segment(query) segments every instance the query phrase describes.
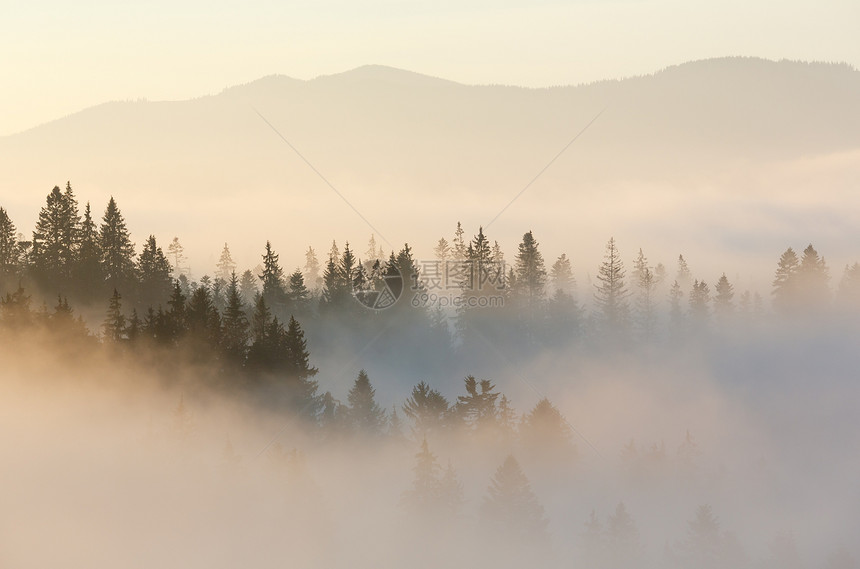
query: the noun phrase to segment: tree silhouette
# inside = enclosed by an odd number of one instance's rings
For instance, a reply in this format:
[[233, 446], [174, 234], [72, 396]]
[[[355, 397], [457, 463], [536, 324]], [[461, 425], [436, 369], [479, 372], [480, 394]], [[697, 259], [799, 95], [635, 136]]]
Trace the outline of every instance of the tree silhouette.
[[595, 287], [594, 299], [605, 327], [609, 332], [624, 332], [629, 324], [629, 307], [627, 299], [629, 295], [625, 282], [625, 273], [623, 262], [616, 246], [614, 238], [610, 238], [607, 244], [603, 262], [599, 268], [597, 276], [598, 283]]
[[102, 265], [106, 282], [109, 288], [124, 291], [129, 291], [135, 281], [134, 246], [130, 240], [124, 219], [113, 197], [111, 197], [103, 217], [99, 238], [102, 255]]
[[514, 457], [510, 454], [498, 469], [492, 479], [486, 496], [481, 506], [481, 518], [493, 535], [503, 539], [542, 540], [547, 538], [547, 523], [543, 508], [538, 501], [527, 478]]
[[370, 435], [380, 435], [385, 421], [385, 412], [379, 406], [375, 400], [375, 391], [365, 370], [361, 370], [348, 394], [347, 399], [349, 403], [348, 413], [351, 425], [356, 431]]

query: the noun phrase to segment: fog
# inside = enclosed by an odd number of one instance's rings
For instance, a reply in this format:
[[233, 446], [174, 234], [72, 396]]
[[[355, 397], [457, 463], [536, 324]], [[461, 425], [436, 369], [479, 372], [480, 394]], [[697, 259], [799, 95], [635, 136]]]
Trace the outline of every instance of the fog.
[[[0, 567], [500, 567], [856, 569], [860, 553], [860, 428], [857, 342], [860, 288], [860, 226], [857, 197], [860, 73], [845, 65], [730, 58], [690, 63], [632, 79], [549, 89], [465, 85], [376, 65], [304, 82], [276, 75], [190, 101], [108, 103], [0, 140], [0, 464]], [[471, 272], [434, 291], [431, 261], [450, 262]], [[168, 246], [176, 236], [185, 247], [186, 265], [171, 267]], [[502, 277], [499, 289], [474, 288], [475, 272]], [[452, 301], [502, 299], [498, 306], [458, 306]], [[453, 304], [410, 303], [428, 291]], [[319, 271], [305, 268], [307, 246], [315, 248]], [[104, 214], [111, 195], [127, 220]], [[92, 227], [79, 222], [84, 203], [92, 203]], [[386, 291], [395, 298], [391, 307], [377, 304]]]
[[[301, 420], [249, 396], [204, 387], [199, 369], [176, 368], [160, 376], [125, 358], [90, 347], [62, 350], [42, 336], [3, 339], [0, 414], [3, 501], [0, 528], [0, 559], [6, 567], [226, 567], [245, 566], [394, 567], [451, 564], [487, 567], [533, 564], [538, 566], [649, 567], [690, 566], [683, 549], [698, 507], [707, 503], [737, 547], [736, 557], [714, 557], [715, 566], [756, 567], [791, 561], [799, 567], [852, 567], [832, 556], [847, 552], [857, 559], [859, 446], [856, 329], [808, 326], [784, 330], [776, 326], [750, 333], [714, 334], [676, 346], [639, 350], [601, 349], [588, 355], [550, 351], [512, 365], [492, 379], [519, 412], [526, 412], [547, 395], [573, 427], [574, 456], [564, 459], [534, 441], [501, 443], [464, 430], [428, 434], [425, 440], [443, 468], [450, 463], [462, 484], [464, 501], [459, 515], [448, 518], [423, 515], [404, 506], [422, 436], [405, 428], [405, 437], [324, 436]], [[520, 539], [497, 532], [480, 513], [492, 475], [510, 452], [516, 456], [548, 518], [549, 541]], [[622, 501], [638, 532], [632, 559], [595, 552], [585, 526], [593, 509], [604, 526]], [[461, 378], [447, 377], [430, 382], [451, 400], [463, 392]], [[320, 386], [344, 398], [353, 374]], [[383, 402], [402, 405], [388, 394], [399, 390], [370, 376]], [[429, 378], [400, 377], [401, 388]], [[318, 361], [327, 370], [350, 362]]]

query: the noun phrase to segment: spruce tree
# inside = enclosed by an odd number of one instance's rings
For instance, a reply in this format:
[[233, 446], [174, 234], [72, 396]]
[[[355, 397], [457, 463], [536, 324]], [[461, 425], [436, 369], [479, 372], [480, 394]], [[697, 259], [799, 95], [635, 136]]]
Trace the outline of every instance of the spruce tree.
[[124, 340], [126, 336], [126, 321], [122, 311], [121, 300], [121, 296], [115, 288], [110, 299], [107, 314], [103, 324], [104, 336], [106, 340], [113, 342], [120, 342]]
[[85, 300], [92, 300], [103, 293], [104, 279], [102, 264], [102, 251], [98, 231], [92, 216], [90, 203], [87, 202], [81, 224], [79, 248], [75, 265], [74, 279], [77, 296]]
[[498, 469], [492, 479], [486, 496], [481, 506], [482, 519], [492, 533], [497, 539], [532, 540], [547, 540], [547, 521], [542, 508], [518, 462], [513, 456], [509, 455]]
[[190, 270], [185, 264], [187, 260], [184, 253], [184, 248], [179, 241], [178, 237], [174, 237], [167, 249], [167, 253], [173, 269], [173, 276], [178, 279], [183, 274], [187, 276], [190, 272]]
[[457, 400], [456, 409], [467, 425], [476, 430], [495, 427], [497, 412], [496, 403], [499, 393], [495, 391], [495, 387], [490, 380], [478, 380], [473, 376], [469, 375], [464, 380], [466, 392], [465, 396], [458, 396]]
[[298, 268], [289, 276], [288, 287], [288, 295], [290, 303], [295, 313], [301, 316], [309, 314], [310, 310], [310, 306], [311, 294], [305, 285], [304, 275]]
[[361, 433], [374, 436], [381, 434], [382, 428], [386, 420], [384, 410], [380, 408], [375, 399], [375, 390], [372, 386], [365, 370], [361, 370], [348, 394], [349, 407], [347, 411], [353, 428]]
[[320, 401], [317, 393], [318, 383], [312, 379], [318, 372], [317, 368], [310, 365], [310, 356], [303, 330], [297, 320], [291, 315], [285, 337], [284, 348], [289, 368], [290, 377], [295, 388], [294, 390], [298, 408], [301, 414], [308, 418], [315, 418], [320, 408]]
[[263, 256], [263, 272], [258, 276], [262, 282], [262, 295], [268, 306], [273, 308], [280, 307], [285, 307], [287, 300], [287, 295], [284, 286], [284, 276], [283, 271], [279, 264], [279, 257], [273, 250], [269, 241], [267, 241], [265, 254]]
[[538, 248], [538, 244], [531, 231], [523, 234], [523, 239], [519, 246], [515, 261], [516, 283], [516, 291], [527, 307], [533, 311], [537, 310], [541, 307], [546, 295], [546, 287], [547, 275], [542, 255]]
[[[257, 284], [258, 280], [251, 270], [245, 270], [242, 275], [238, 285], [242, 300], [245, 304], [249, 304], [253, 303], [256, 296], [259, 292]], [[229, 291], [228, 293], [228, 299], [229, 297]]]
[[735, 308], [733, 301], [734, 295], [734, 288], [729, 282], [724, 272], [715, 286], [715, 295], [713, 301], [713, 308], [715, 317], [723, 321], [727, 320], [733, 313]]
[[629, 309], [628, 300], [629, 292], [625, 283], [625, 272], [622, 259], [615, 244], [614, 238], [610, 238], [607, 244], [603, 263], [599, 268], [597, 276], [598, 284], [594, 285], [596, 289], [594, 296], [604, 326], [610, 333], [624, 332], [629, 324]]
[[827, 305], [830, 299], [830, 294], [828, 285], [829, 277], [829, 271], [824, 259], [818, 253], [811, 244], [803, 252], [797, 272], [798, 287], [800, 292], [800, 301], [805, 311], [810, 312], [819, 311]]
[[562, 291], [568, 295], [574, 296], [576, 281], [573, 275], [572, 267], [570, 259], [563, 252], [553, 264], [550, 273], [550, 283], [553, 291]]
[[15, 226], [4, 208], [0, 207], [0, 292], [3, 292], [7, 286], [11, 287], [14, 280], [18, 277], [20, 265], [19, 264], [20, 248], [18, 242]]
[[320, 265], [313, 247], [308, 247], [305, 257], [306, 260], [303, 274], [305, 279], [305, 281], [312, 290], [318, 290], [322, 285], [320, 270]]
[[61, 291], [67, 290], [70, 286], [78, 244], [80, 219], [77, 208], [77, 203], [70, 185], [67, 184], [66, 192], [62, 192], [56, 185], [46, 199], [46, 205], [41, 209], [33, 236], [33, 246], [31, 257], [34, 275], [39, 283], [46, 287]]
[[124, 219], [113, 197], [111, 197], [104, 214], [99, 237], [102, 256], [102, 265], [106, 282], [109, 288], [127, 292], [133, 285], [135, 281], [134, 246], [130, 240]]
[[221, 349], [227, 361], [238, 367], [244, 363], [249, 341], [249, 324], [245, 312], [245, 307], [239, 289], [238, 280], [235, 271], [231, 276], [227, 291], [227, 298], [222, 320], [222, 328], [220, 337]]
[[218, 262], [216, 266], [217, 270], [215, 274], [216, 278], [219, 278], [226, 283], [230, 279], [230, 275], [236, 270], [236, 264], [233, 260], [227, 243], [225, 243]]
[[784, 314], [794, 312], [798, 304], [798, 298], [797, 273], [799, 268], [800, 262], [796, 254], [790, 246], [780, 257], [774, 279], [772, 292], [773, 298], [773, 305], [775, 310]]
[[162, 250], [158, 245], [154, 236], [150, 234], [138, 259], [137, 267], [139, 291], [138, 296], [138, 305], [143, 308], [165, 304], [173, 291], [174, 282], [171, 276], [172, 268]]
[[220, 342], [221, 322], [220, 316], [212, 300], [211, 294], [205, 287], [198, 287], [193, 292], [188, 302], [187, 309], [187, 324], [189, 336], [195, 341], [214, 349], [218, 347]]
[[634, 263], [634, 268], [632, 272], [632, 277], [636, 292], [635, 296], [636, 324], [642, 337], [646, 339], [652, 338], [656, 331], [656, 321], [655, 292], [656, 287], [655, 274], [648, 265], [647, 260], [641, 248]]
[[419, 436], [423, 436], [441, 429], [446, 425], [450, 406], [446, 398], [437, 390], [430, 388], [428, 384], [422, 381], [414, 387], [409, 397], [403, 406], [404, 413], [413, 423], [413, 432]]

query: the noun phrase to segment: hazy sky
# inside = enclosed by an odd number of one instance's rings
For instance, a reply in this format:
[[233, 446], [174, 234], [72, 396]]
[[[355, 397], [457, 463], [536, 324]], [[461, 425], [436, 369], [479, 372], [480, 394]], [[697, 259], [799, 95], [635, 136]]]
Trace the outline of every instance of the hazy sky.
[[114, 1], [0, 0], [0, 75], [4, 80], [0, 95], [0, 135], [13, 133], [108, 100], [127, 99], [180, 99], [217, 93], [225, 87], [275, 73], [306, 79], [369, 64], [384, 64], [469, 83], [501, 83], [535, 86], [576, 83], [652, 72], [665, 66], [701, 58], [734, 55], [860, 63], [860, 42], [856, 37], [860, 6], [856, 0], [721, 0], [580, 0], [576, 1], [444, 0], [421, 2], [409, 0], [253, 0], [249, 1], [153, 0], [149, 2]]

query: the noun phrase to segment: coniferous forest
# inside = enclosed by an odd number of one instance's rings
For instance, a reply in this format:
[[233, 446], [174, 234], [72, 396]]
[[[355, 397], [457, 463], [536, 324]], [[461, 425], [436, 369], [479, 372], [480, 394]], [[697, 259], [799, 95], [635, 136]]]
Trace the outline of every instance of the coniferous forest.
[[[306, 265], [295, 269], [281, 265], [276, 242], [260, 243], [258, 267], [238, 267], [227, 244], [212, 243], [219, 259], [211, 274], [192, 275], [181, 243], [130, 233], [117, 199], [91, 207], [69, 184], [50, 191], [28, 236], [0, 206], [0, 355], [6, 402], [0, 430], [4, 439], [24, 441], [6, 466], [9, 490], [31, 478], [56, 514], [43, 534], [24, 533], [21, 547], [92, 542], [116, 520], [123, 521], [103, 546], [105, 559], [136, 550], [128, 566], [252, 566], [499, 567], [856, 568], [857, 438], [852, 408], [857, 399], [860, 263], [832, 268], [811, 243], [790, 244], [760, 271], [773, 282], [767, 290], [747, 290], [732, 280], [733, 267], [698, 275], [681, 251], [668, 262], [653, 262], [641, 248], [608, 237], [602, 261], [585, 284], [574, 277], [577, 258], [544, 258], [539, 234], [526, 227], [517, 246], [506, 251], [484, 228], [442, 227], [431, 258], [418, 258], [411, 244], [385, 251], [372, 236], [365, 250], [334, 236], [330, 252], [301, 245]], [[63, 471], [49, 478], [39, 465], [48, 452], [66, 457]], [[48, 407], [51, 419], [37, 429], [20, 429], [28, 413]], [[25, 512], [30, 495], [12, 492], [8, 511]], [[17, 521], [0, 522], [0, 545]]]

